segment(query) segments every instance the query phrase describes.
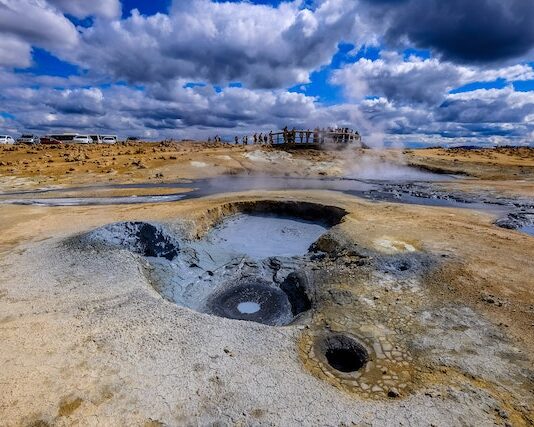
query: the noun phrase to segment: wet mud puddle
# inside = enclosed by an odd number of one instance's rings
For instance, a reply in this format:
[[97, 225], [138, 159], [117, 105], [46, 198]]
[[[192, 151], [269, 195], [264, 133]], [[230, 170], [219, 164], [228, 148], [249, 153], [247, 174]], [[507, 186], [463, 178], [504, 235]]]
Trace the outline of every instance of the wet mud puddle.
[[532, 236], [534, 236], [534, 225], [529, 225], [531, 226], [524, 226], [519, 228], [518, 231], [520, 231], [524, 233], [528, 234]]
[[[184, 199], [192, 199], [232, 192], [239, 192], [255, 190], [332, 190], [374, 199], [394, 198], [380, 190], [392, 180], [374, 180], [363, 178], [311, 178], [256, 176], [223, 176], [223, 177], [168, 183], [113, 184], [78, 187], [55, 188], [26, 191], [0, 193], [0, 203], [47, 206], [63, 206], [117, 204], [129, 204], [165, 202]], [[103, 191], [109, 190], [130, 190], [134, 195], [127, 197], [88, 197], [83, 193]], [[399, 182], [413, 182], [424, 179], [429, 182], [445, 181], [453, 179], [452, 177], [428, 173], [424, 174], [418, 173], [411, 179], [406, 179]], [[153, 189], [155, 194], [149, 195], [135, 195], [136, 191], [140, 192], [149, 189]], [[65, 197], [65, 193], [77, 193], [80, 195]], [[182, 191], [175, 193], [169, 192], [169, 190], [176, 189]], [[166, 190], [164, 194], [156, 194], [162, 190]]]

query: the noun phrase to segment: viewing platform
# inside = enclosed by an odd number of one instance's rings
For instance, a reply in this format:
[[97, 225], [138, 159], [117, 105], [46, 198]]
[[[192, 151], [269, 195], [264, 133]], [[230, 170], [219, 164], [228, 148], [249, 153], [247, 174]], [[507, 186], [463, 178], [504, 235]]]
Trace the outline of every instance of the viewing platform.
[[269, 143], [274, 146], [292, 148], [318, 148], [324, 145], [333, 145], [335, 144], [344, 145], [354, 144], [366, 148], [362, 141], [361, 135], [357, 132], [350, 129], [337, 129], [333, 130], [327, 129], [303, 130], [285, 130], [269, 134]]

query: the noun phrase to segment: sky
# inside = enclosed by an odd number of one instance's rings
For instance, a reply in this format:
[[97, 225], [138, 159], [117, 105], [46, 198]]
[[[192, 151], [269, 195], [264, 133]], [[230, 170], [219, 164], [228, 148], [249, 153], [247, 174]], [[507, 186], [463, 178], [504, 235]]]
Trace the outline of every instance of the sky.
[[348, 127], [360, 131], [366, 142], [373, 146], [502, 145], [534, 145], [534, 2], [525, 0], [247, 0], [0, 0], [0, 134], [79, 132], [135, 136], [151, 140], [239, 136], [283, 128]]

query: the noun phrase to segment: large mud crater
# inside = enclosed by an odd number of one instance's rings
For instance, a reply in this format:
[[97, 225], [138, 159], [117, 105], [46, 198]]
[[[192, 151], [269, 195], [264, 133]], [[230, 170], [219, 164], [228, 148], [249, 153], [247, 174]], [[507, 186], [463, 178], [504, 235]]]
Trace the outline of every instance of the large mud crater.
[[179, 305], [204, 313], [236, 320], [250, 321], [273, 326], [283, 326], [292, 323], [314, 307], [310, 292], [311, 269], [317, 258], [310, 250], [315, 242], [333, 226], [341, 222], [345, 214], [342, 209], [307, 203], [266, 201], [254, 203], [239, 203], [222, 206], [219, 210], [208, 211], [203, 218], [204, 228], [199, 238], [191, 239], [173, 228], [157, 224], [137, 222], [116, 223], [94, 231], [87, 236], [90, 241], [131, 251], [144, 257], [149, 263], [148, 276], [155, 289], [166, 299]]

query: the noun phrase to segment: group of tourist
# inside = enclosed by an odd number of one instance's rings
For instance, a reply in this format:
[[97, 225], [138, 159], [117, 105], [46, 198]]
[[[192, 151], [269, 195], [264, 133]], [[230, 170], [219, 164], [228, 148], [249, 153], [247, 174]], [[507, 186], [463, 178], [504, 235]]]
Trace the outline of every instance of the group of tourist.
[[[257, 133], [253, 134], [253, 143], [256, 144], [269, 144], [267, 143], [273, 144], [273, 133], [269, 131], [269, 134]], [[234, 141], [235, 145], [239, 145], [241, 140], [242, 145], [248, 145], [249, 141], [249, 137], [245, 135], [241, 137], [241, 139], [237, 136], [235, 136]], [[212, 141], [212, 137], [208, 138], [208, 143], [214, 142], [215, 143], [221, 143], [222, 141], [219, 136], [215, 136]]]
[[[282, 132], [275, 133], [271, 132], [267, 133], [254, 133], [252, 139], [254, 144], [322, 144], [326, 142], [347, 143], [359, 138], [359, 133], [349, 128], [316, 128], [313, 130], [303, 130], [289, 129], [286, 125]], [[235, 136], [234, 141], [235, 145], [248, 145], [249, 141], [249, 136]], [[218, 143], [223, 142], [219, 136], [215, 136], [213, 142]], [[213, 140], [209, 137], [208, 142]]]

